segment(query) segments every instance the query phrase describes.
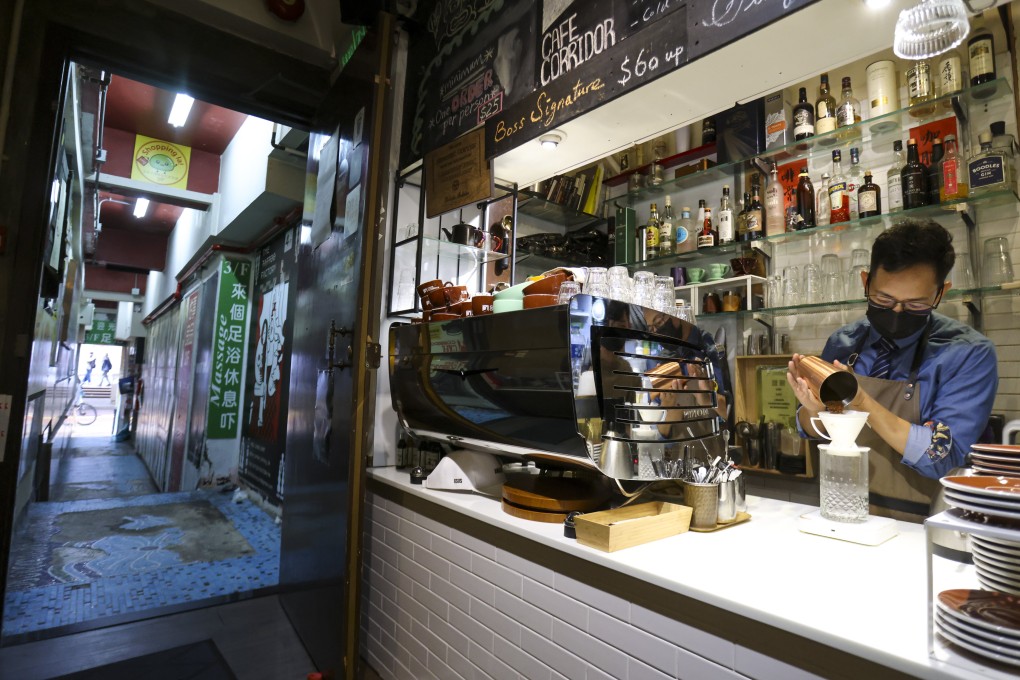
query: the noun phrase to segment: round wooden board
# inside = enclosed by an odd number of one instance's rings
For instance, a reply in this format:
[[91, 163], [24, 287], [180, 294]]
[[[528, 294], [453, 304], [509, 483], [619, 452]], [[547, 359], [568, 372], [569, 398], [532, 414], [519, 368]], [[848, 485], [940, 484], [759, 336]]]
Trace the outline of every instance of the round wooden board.
[[597, 509], [603, 505], [609, 497], [607, 490], [593, 480], [536, 475], [514, 475], [508, 477], [503, 486], [502, 498], [518, 508], [565, 513], [576, 511], [589, 512]]
[[506, 513], [512, 516], [527, 520], [548, 523], [563, 523], [567, 517], [567, 513], [533, 510], [517, 506], [504, 499], [502, 502], [502, 510]]

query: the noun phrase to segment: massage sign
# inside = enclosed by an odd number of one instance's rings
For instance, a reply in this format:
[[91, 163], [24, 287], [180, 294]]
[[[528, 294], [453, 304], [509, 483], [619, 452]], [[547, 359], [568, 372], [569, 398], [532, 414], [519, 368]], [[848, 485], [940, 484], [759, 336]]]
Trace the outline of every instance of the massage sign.
[[136, 135], [131, 174], [131, 179], [138, 180], [173, 188], [186, 189], [187, 185], [191, 151], [190, 147], [148, 137], [141, 135]]

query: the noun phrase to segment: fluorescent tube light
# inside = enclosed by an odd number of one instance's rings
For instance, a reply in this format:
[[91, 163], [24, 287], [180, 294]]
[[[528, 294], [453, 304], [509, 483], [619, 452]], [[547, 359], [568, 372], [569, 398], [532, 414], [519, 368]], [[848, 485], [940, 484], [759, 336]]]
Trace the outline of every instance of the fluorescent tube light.
[[136, 218], [140, 218], [144, 217], [147, 211], [149, 204], [149, 199], [145, 198], [138, 198], [135, 205], [134, 209], [133, 214]]
[[186, 94], [177, 93], [167, 122], [175, 127], [181, 127], [185, 125], [191, 109], [194, 102], [194, 98]]

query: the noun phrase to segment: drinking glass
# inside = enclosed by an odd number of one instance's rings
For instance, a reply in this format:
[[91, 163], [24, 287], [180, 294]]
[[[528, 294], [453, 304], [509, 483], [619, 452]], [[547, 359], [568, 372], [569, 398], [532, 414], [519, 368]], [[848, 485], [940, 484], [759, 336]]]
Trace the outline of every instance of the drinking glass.
[[581, 292], [581, 287], [579, 283], [575, 281], [564, 281], [560, 286], [558, 293], [557, 303], [560, 304], [569, 303], [570, 299]]
[[784, 305], [782, 277], [778, 274], [774, 274], [767, 279], [767, 286], [766, 290], [767, 300], [768, 307], [780, 307]]
[[822, 285], [822, 279], [820, 270], [818, 266], [813, 264], [809, 264], [804, 267], [803, 278], [803, 301], [808, 304], [818, 303], [823, 301]]
[[974, 278], [969, 253], [965, 252], [957, 252], [953, 269], [949, 277], [954, 289], [962, 290], [966, 290], [974, 288]]
[[601, 297], [609, 297], [609, 288], [607, 274], [607, 270], [602, 267], [590, 267], [587, 276], [585, 283], [585, 292], [592, 296]]
[[676, 300], [676, 316], [682, 320], [686, 321], [692, 325], [696, 325], [696, 322], [692, 307], [688, 306], [683, 299]]
[[821, 273], [826, 276], [832, 274], [840, 274], [842, 270], [841, 267], [841, 263], [838, 255], [830, 253], [822, 256], [821, 261]]
[[673, 285], [672, 277], [668, 276], [654, 276], [654, 289], [652, 297], [652, 308], [668, 314], [675, 315], [676, 305], [676, 300], [675, 291]]
[[870, 251], [866, 249], [853, 249], [851, 256], [851, 268], [858, 266], [863, 266], [866, 271], [870, 264]]
[[655, 283], [655, 275], [652, 271], [643, 270], [634, 273], [633, 284], [631, 295], [631, 301], [636, 304], [648, 307], [651, 306]]
[[1009, 248], [1008, 238], [1003, 237], [996, 237], [985, 240], [984, 244], [982, 268], [982, 286], [997, 286], [1012, 281], [1014, 275]]
[[623, 266], [615, 266], [608, 269], [608, 276], [609, 296], [613, 299], [625, 302], [631, 302], [633, 297], [632, 288], [632, 283], [627, 268]]
[[847, 280], [845, 292], [845, 300], [858, 300], [864, 298], [864, 286], [861, 279], [861, 272], [868, 272], [868, 266], [864, 265], [852, 266], [847, 276]]
[[800, 273], [797, 266], [789, 266], [784, 269], [782, 281], [783, 287], [782, 289], [783, 293], [784, 304], [789, 305], [796, 305], [800, 300]]
[[822, 276], [822, 298], [825, 303], [835, 303], [844, 300], [844, 287], [841, 273], [824, 273]]

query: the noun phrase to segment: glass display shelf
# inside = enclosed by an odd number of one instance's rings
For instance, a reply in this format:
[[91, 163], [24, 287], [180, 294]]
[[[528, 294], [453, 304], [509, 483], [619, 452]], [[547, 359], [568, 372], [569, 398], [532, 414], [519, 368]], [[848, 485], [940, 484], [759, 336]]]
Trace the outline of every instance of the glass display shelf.
[[423, 259], [435, 257], [446, 258], [469, 258], [480, 264], [504, 259], [510, 256], [503, 253], [483, 250], [472, 246], [462, 245], [443, 239], [438, 239], [430, 237], [423, 237]]
[[621, 264], [633, 270], [655, 268], [674, 263], [687, 262], [704, 258], [742, 256], [750, 253], [755, 246], [763, 244], [764, 240], [757, 241], [737, 241], [723, 245], [697, 249], [683, 253], [665, 255], [634, 262]]
[[947, 95], [832, 131], [763, 151], [755, 156], [717, 164], [709, 168], [666, 181], [655, 187], [644, 187], [621, 196], [605, 200], [632, 206], [707, 183], [733, 179], [738, 172], [748, 168], [760, 172], [751, 162], [756, 158], [771, 163], [783, 164], [799, 160], [827, 157], [833, 150], [851, 146], [877, 148], [883, 151], [890, 150], [894, 140], [905, 141], [905, 133], [910, 129], [937, 120], [954, 115], [954, 102], [966, 105], [988, 105], [1002, 101], [1012, 102], [1012, 92], [1008, 79], [1000, 78], [951, 95]]
[[564, 204], [553, 202], [527, 190], [520, 190], [517, 207], [518, 215], [529, 216], [563, 226], [569, 230], [578, 227], [600, 221], [603, 219], [595, 215], [583, 212]]
[[735, 277], [712, 279], [675, 287], [675, 291], [683, 291], [701, 289], [708, 289], [713, 290], [737, 287], [748, 285], [762, 284], [766, 283], [767, 279], [763, 277], [752, 275], [743, 275]]
[[553, 257], [527, 253], [521, 253], [516, 260], [516, 265], [540, 272], [548, 271], [560, 267], [578, 267], [611, 266], [601, 262], [597, 262], [590, 260], [584, 260], [568, 256], [566, 257]]

